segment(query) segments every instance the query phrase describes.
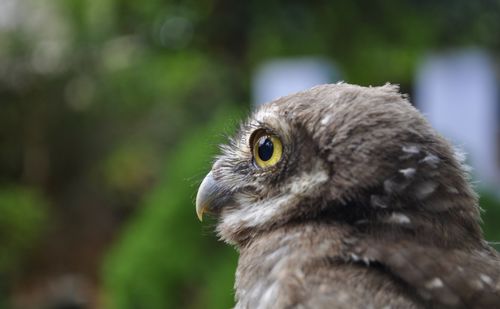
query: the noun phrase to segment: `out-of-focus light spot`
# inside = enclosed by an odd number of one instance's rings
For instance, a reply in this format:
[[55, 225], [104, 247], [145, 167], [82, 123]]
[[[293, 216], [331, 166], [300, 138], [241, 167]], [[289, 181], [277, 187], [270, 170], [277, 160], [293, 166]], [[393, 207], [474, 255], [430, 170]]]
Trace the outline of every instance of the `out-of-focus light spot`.
[[163, 46], [174, 49], [181, 49], [187, 46], [191, 40], [193, 33], [193, 26], [191, 21], [185, 17], [181, 16], [172, 16], [167, 18], [163, 21], [155, 32], [158, 40]]
[[43, 41], [38, 44], [35, 48], [33, 52], [31, 61], [34, 71], [38, 73], [47, 74], [59, 72], [64, 69], [64, 63], [65, 47], [63, 43], [58, 41]]
[[59, 7], [49, 0], [24, 1], [20, 15], [21, 21], [19, 22], [20, 28], [24, 33], [28, 39], [38, 44], [44, 41], [56, 41], [61, 43], [67, 45], [71, 39], [73, 34], [71, 25], [61, 12]]
[[483, 185], [494, 185], [500, 182], [498, 174], [499, 168], [497, 159], [498, 139], [497, 133], [498, 127], [498, 78], [494, 69], [495, 63], [487, 51], [479, 49], [459, 49], [446, 52], [427, 55], [423, 60], [417, 72], [415, 98], [418, 106], [435, 128], [457, 145], [462, 145], [469, 154], [468, 158], [474, 168], [474, 172], [482, 181]]
[[16, 0], [0, 0], [0, 30], [12, 30], [19, 23], [20, 7], [20, 2]]
[[134, 36], [121, 36], [108, 41], [103, 47], [101, 57], [102, 63], [105, 69], [112, 71], [123, 69], [129, 67], [135, 60], [138, 55], [140, 48], [138, 41]]
[[95, 92], [95, 83], [90, 77], [86, 76], [79, 76], [79, 77], [69, 82], [66, 87], [64, 93], [66, 101], [69, 107], [76, 111], [82, 111], [88, 108], [91, 104], [94, 98]]
[[269, 102], [279, 97], [294, 93], [321, 84], [335, 82], [340, 80], [341, 73], [332, 63], [325, 59], [312, 57], [306, 57], [304, 58], [276, 59], [268, 61], [261, 65], [255, 74], [253, 80], [253, 98], [254, 105], [257, 105]]

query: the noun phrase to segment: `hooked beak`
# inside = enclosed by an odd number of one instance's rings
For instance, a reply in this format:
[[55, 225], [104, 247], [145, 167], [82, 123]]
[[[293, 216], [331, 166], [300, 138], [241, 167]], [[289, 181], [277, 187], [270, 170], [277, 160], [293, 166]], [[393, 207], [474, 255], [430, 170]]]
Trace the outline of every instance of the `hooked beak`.
[[199, 220], [202, 221], [204, 213], [209, 212], [213, 212], [215, 209], [220, 207], [223, 202], [227, 201], [228, 195], [223, 193], [225, 192], [213, 177], [211, 170], [206, 176], [200, 185], [196, 198], [196, 212]]

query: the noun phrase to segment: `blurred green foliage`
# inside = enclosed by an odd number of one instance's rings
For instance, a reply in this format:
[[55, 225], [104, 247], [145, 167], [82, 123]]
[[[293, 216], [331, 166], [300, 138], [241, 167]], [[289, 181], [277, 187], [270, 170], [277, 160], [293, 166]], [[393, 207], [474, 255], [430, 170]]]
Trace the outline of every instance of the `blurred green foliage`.
[[[236, 254], [232, 249], [216, 241], [212, 225], [197, 223], [193, 202], [197, 186], [210, 166], [221, 132], [228, 132], [249, 106], [252, 73], [258, 65], [269, 58], [318, 55], [336, 62], [346, 81], [366, 85], [390, 81], [401, 84], [404, 91], [410, 91], [414, 71], [422, 54], [432, 50], [474, 45], [488, 48], [497, 58], [500, 52], [500, 20], [500, 2], [459, 0], [353, 1], [236, 1], [224, 0], [182, 1], [160, 0], [26, 0], [9, 2], [0, 25], [0, 195], [0, 222], [1, 240], [0, 275], [20, 269], [29, 256], [45, 255], [56, 265], [61, 259], [56, 256], [64, 251], [69, 272], [87, 271], [86, 276], [100, 279], [108, 306], [119, 308], [226, 308], [231, 306]], [[489, 240], [500, 240], [500, 207], [495, 197], [484, 193], [481, 200], [486, 235]], [[116, 241], [100, 269], [87, 270], [86, 259], [101, 240]], [[27, 250], [36, 245], [38, 233], [49, 226], [52, 232], [38, 243], [38, 251]], [[0, 300], [9, 289], [10, 278], [0, 289]], [[46, 204], [51, 204], [50, 221], [48, 210]]]
[[233, 249], [218, 243], [210, 230], [203, 230], [195, 215], [193, 200], [198, 181], [207, 170], [209, 160], [215, 153], [213, 136], [219, 135], [226, 130], [225, 126], [229, 123], [234, 123], [234, 117], [240, 112], [230, 109], [219, 113], [212, 124], [206, 128], [199, 128], [184, 139], [167, 163], [163, 173], [164, 178], [144, 202], [144, 208], [124, 231], [122, 238], [111, 254], [105, 268], [105, 282], [110, 289], [110, 303], [117, 308], [229, 308], [232, 304], [233, 272], [236, 266], [236, 253]]
[[500, 197], [496, 195], [489, 191], [482, 191], [480, 194], [480, 205], [483, 210], [481, 217], [483, 221], [482, 225], [486, 240], [491, 242], [491, 245], [495, 248], [500, 251], [500, 228], [498, 224], [500, 221]]
[[6, 294], [9, 288], [8, 282], [14, 280], [17, 274], [22, 270], [30, 251], [44, 235], [45, 226], [49, 222], [48, 215], [48, 206], [46, 200], [36, 189], [19, 186], [5, 186], [0, 188], [0, 308], [8, 308], [8, 304]]
[[0, 253], [0, 275], [6, 276], [10, 275], [21, 267], [26, 251], [32, 247], [41, 235], [47, 219], [46, 215], [47, 207], [45, 199], [38, 193], [34, 190], [21, 187], [5, 187], [0, 190]]

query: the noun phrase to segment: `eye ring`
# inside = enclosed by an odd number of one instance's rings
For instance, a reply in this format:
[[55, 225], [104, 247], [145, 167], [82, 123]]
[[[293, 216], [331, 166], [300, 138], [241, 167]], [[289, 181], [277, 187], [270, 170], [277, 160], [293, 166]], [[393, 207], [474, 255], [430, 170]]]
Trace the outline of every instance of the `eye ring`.
[[264, 130], [258, 130], [252, 138], [252, 147], [253, 159], [256, 166], [260, 168], [268, 168], [276, 165], [281, 160], [283, 153], [283, 146], [280, 138], [276, 135], [268, 132]]

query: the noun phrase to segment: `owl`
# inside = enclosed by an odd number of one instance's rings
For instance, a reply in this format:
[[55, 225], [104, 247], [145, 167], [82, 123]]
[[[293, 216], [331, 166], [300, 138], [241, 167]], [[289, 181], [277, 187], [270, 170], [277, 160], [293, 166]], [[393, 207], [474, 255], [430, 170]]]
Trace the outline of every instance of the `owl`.
[[456, 150], [433, 129], [396, 86], [364, 87], [340, 83], [320, 86], [278, 99], [259, 108], [240, 128], [238, 133], [221, 147], [221, 153], [199, 187], [196, 202], [196, 210], [200, 220], [205, 212], [217, 217], [217, 233], [222, 240], [236, 247], [239, 253], [235, 284], [236, 308], [500, 308], [500, 255], [484, 240], [480, 226], [480, 210], [477, 197], [470, 185], [463, 154]]

